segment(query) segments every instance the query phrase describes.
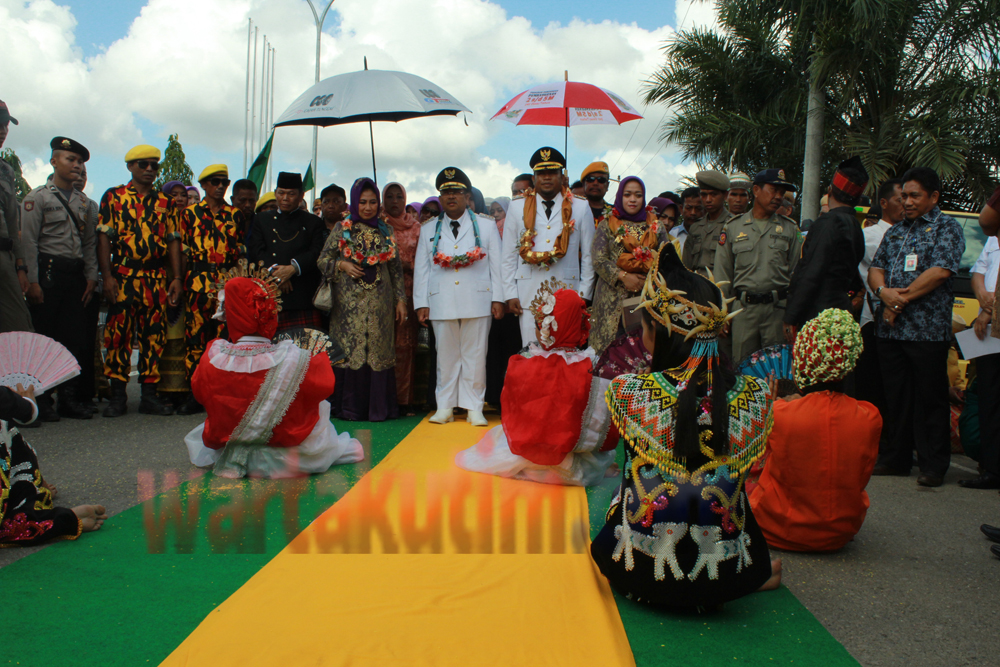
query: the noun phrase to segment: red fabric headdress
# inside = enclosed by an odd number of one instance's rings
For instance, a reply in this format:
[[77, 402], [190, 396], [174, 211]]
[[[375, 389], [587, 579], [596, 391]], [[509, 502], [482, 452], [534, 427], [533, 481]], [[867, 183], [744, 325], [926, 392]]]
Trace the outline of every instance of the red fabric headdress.
[[221, 272], [214, 287], [220, 303], [218, 311], [213, 318], [226, 321], [229, 339], [234, 342], [247, 335], [256, 335], [272, 339], [276, 333], [278, 313], [281, 309], [281, 299], [277, 281], [261, 263], [249, 264], [246, 259], [241, 259], [235, 267]]
[[546, 350], [557, 348], [577, 348], [587, 343], [590, 330], [590, 317], [584, 301], [577, 292], [553, 279], [542, 283], [530, 308], [535, 320], [539, 343]]
[[234, 342], [247, 335], [256, 335], [271, 339], [276, 334], [278, 306], [266, 287], [253, 278], [231, 278], [225, 285], [223, 306], [229, 339]]

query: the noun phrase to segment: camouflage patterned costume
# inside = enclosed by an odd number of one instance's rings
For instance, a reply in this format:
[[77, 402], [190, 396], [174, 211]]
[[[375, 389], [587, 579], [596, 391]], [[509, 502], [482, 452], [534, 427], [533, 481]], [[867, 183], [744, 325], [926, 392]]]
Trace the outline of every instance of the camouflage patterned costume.
[[166, 267], [168, 260], [167, 242], [180, 238], [178, 227], [179, 212], [168, 196], [153, 190], [142, 198], [130, 183], [107, 190], [101, 201], [97, 233], [107, 235], [111, 245], [112, 269], [118, 282], [117, 302], [109, 305], [104, 341], [106, 349], [105, 374], [112, 380], [128, 381], [131, 368], [130, 359], [133, 338], [138, 334], [139, 353], [138, 372], [140, 383], [157, 383], [159, 379], [158, 365], [165, 339]]
[[180, 232], [187, 256], [187, 269], [184, 283], [186, 308], [185, 343], [186, 347], [185, 362], [187, 377], [189, 381], [209, 341], [219, 336], [220, 323], [212, 318], [217, 306], [213, 291], [219, 272], [232, 267], [240, 257], [245, 255], [245, 248], [242, 243], [245, 233], [245, 219], [241, 211], [232, 206], [224, 205], [215, 215], [204, 200], [182, 211], [180, 223]]

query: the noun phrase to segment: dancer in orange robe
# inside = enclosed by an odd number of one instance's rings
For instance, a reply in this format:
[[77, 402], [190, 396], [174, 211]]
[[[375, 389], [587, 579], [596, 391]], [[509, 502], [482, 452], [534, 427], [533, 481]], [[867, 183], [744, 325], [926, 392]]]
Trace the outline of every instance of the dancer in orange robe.
[[863, 524], [870, 502], [865, 490], [877, 458], [882, 419], [877, 409], [870, 403], [856, 400], [842, 393], [842, 380], [853, 368], [862, 350], [860, 330], [849, 313], [843, 310], [827, 309], [804, 326], [797, 336], [793, 350], [795, 380], [803, 395], [775, 402], [774, 425], [767, 446], [767, 459], [757, 487], [749, 497], [753, 512], [770, 546], [793, 551], [829, 551], [839, 549], [852, 540]]

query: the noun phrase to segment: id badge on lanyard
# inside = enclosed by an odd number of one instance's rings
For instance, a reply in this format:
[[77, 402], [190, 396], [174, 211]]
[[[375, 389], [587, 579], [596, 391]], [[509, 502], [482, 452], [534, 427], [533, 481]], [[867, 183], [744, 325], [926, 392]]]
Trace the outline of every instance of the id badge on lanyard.
[[905, 257], [904, 262], [904, 272], [912, 272], [916, 271], [918, 263], [918, 256], [915, 254], [910, 254]]

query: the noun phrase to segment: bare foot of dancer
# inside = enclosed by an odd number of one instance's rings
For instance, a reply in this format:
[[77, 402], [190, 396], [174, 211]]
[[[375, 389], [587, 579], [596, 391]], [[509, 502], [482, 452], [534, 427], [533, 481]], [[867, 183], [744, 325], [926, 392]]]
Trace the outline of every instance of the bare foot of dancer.
[[763, 591], [775, 590], [779, 588], [781, 580], [782, 570], [782, 563], [781, 559], [776, 559], [771, 561], [772, 575], [758, 590]]
[[611, 466], [605, 471], [604, 478], [616, 477], [621, 474], [620, 468], [616, 462], [611, 464]]
[[81, 524], [81, 532], [87, 532], [94, 531], [99, 529], [107, 518], [106, 510], [104, 506], [96, 505], [83, 505], [72, 508]]
[[43, 478], [41, 483], [43, 487], [49, 490], [53, 499], [57, 498], [58, 491], [57, 487], [53, 484], [49, 483], [48, 481]]

